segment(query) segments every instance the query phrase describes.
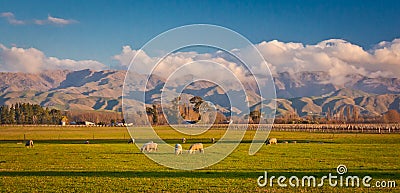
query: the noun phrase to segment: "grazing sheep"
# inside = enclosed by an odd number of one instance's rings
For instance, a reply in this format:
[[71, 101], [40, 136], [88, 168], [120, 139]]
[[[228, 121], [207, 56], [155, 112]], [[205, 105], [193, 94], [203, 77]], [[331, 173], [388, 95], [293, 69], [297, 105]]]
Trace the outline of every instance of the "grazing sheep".
[[144, 144], [141, 148], [141, 152], [147, 151], [145, 152], [150, 152], [154, 150], [155, 151], [157, 151], [158, 144], [153, 142], [154, 141], [150, 141], [150, 142]]
[[176, 144], [175, 147], [175, 154], [177, 155], [182, 154], [183, 150], [182, 151], [182, 146], [180, 144]]
[[268, 144], [277, 144], [277, 139], [276, 138], [272, 138], [268, 140]]
[[211, 138], [211, 143], [215, 143], [216, 139], [215, 141], [215, 138]]
[[28, 148], [33, 148], [34, 146], [33, 140], [30, 140], [26, 142], [25, 146]]
[[186, 138], [182, 138], [182, 143], [186, 143]]
[[129, 138], [128, 144], [132, 144], [136, 142], [135, 141], [132, 137], [130, 140]]
[[288, 144], [288, 141], [283, 141], [283, 143]]
[[192, 144], [189, 149], [189, 154], [191, 154], [198, 150], [201, 152], [199, 153], [204, 153], [204, 151], [203, 144], [201, 143], [195, 143], [197, 144]]

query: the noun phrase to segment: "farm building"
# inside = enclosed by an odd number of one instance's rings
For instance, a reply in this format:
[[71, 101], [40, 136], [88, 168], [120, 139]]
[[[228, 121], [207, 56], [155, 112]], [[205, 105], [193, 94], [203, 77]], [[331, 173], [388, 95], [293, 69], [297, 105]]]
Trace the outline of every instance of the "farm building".
[[88, 126], [94, 126], [96, 124], [94, 123], [89, 121], [85, 121], [85, 125]]

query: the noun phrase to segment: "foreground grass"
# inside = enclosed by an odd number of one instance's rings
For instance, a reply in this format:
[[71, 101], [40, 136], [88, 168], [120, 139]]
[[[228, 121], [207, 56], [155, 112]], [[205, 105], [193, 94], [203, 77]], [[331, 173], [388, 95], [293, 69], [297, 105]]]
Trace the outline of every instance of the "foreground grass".
[[[126, 130], [122, 128], [100, 128], [95, 134], [95, 140], [90, 140], [91, 144], [86, 145], [82, 142], [95, 132], [82, 127], [64, 131], [58, 128], [38, 127], [29, 128], [28, 133], [35, 138], [35, 148], [29, 150], [19, 143], [21, 134], [27, 133], [27, 129], [21, 132], [21, 128], [0, 128], [0, 136], [6, 140], [0, 142], [0, 192], [41, 192], [45, 191], [58, 192], [72, 191], [79, 192], [97, 191], [102, 192], [136, 192], [140, 191], [161, 192], [165, 191], [170, 192], [206, 191], [213, 192], [261, 192], [265, 191], [282, 192], [294, 191], [307, 192], [367, 192], [400, 191], [399, 187], [393, 188], [349, 188], [341, 187], [333, 188], [326, 185], [321, 188], [300, 187], [296, 188], [284, 188], [272, 187], [258, 187], [256, 179], [267, 170], [269, 176], [285, 176], [289, 177], [293, 175], [300, 177], [307, 175], [321, 177], [330, 173], [336, 175], [336, 167], [340, 164], [346, 165], [348, 169], [347, 175], [371, 176], [374, 182], [378, 180], [395, 180], [398, 186], [400, 182], [400, 151], [400, 135], [358, 134], [337, 134], [273, 132], [269, 135], [278, 138], [281, 143], [283, 140], [291, 142], [295, 140], [296, 144], [292, 143], [264, 146], [255, 156], [248, 156], [249, 142], [253, 133], [247, 133], [241, 145], [229, 156], [218, 164], [204, 169], [193, 171], [184, 171], [168, 169], [155, 163], [139, 152], [135, 145], [128, 145], [124, 137]], [[158, 128], [159, 134], [172, 143], [179, 140], [181, 136], [167, 128]], [[207, 142], [210, 136], [218, 136], [222, 134], [220, 130], [211, 130], [203, 136], [187, 139], [193, 141], [202, 141]], [[57, 135], [66, 136], [59, 139]]]

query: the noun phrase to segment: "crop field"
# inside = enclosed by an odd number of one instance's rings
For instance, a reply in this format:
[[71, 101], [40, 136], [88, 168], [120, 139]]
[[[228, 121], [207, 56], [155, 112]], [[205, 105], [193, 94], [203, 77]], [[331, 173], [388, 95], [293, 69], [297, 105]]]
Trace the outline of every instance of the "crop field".
[[[242, 142], [235, 151], [222, 161], [214, 165], [200, 170], [188, 171], [169, 169], [154, 162], [141, 153], [136, 146], [128, 143], [129, 135], [125, 127], [34, 127], [0, 127], [0, 192], [184, 192], [339, 192], [400, 192], [400, 134], [311, 133], [305, 132], [271, 132], [269, 136], [279, 139], [277, 145], [264, 145], [256, 155], [249, 156], [248, 151], [254, 131], [247, 131]], [[360, 187], [341, 187], [339, 182], [336, 187], [331, 187], [326, 179], [323, 187], [312, 187], [304, 186], [290, 187], [288, 180], [291, 176], [297, 176], [300, 180], [304, 176], [315, 176], [319, 184], [322, 177], [330, 174], [340, 176], [335, 169], [341, 164], [347, 166], [347, 172], [341, 176], [357, 176], [361, 179], [365, 176], [371, 176], [370, 187], [364, 187], [360, 181]], [[203, 135], [187, 137], [186, 150], [189, 144], [196, 142], [203, 142], [206, 146], [211, 145], [209, 141], [211, 137], [219, 138], [224, 134], [224, 130], [210, 130]], [[276, 179], [273, 179], [273, 186], [268, 185], [264, 187], [257, 186], [257, 179], [267, 171], [269, 176], [283, 176], [287, 178], [285, 182], [289, 187], [280, 187]], [[172, 144], [178, 143], [182, 136], [167, 127], [158, 127], [157, 132], [163, 139]], [[23, 140], [28, 139], [34, 139], [35, 148], [25, 148]], [[397, 187], [375, 187], [379, 184], [389, 186], [393, 181]], [[84, 144], [85, 140], [90, 140], [90, 144]]]

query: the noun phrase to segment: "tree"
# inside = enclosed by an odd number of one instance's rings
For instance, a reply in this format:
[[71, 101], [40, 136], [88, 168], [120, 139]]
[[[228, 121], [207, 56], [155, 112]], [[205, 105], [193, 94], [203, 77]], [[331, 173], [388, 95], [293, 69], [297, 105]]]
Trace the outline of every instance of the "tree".
[[153, 113], [153, 108], [151, 107], [146, 107], [146, 112], [148, 115], [152, 115]]
[[346, 106], [346, 119], [347, 121], [351, 121], [351, 112], [350, 114], [351, 111], [350, 106]]
[[192, 109], [196, 112], [199, 112], [199, 109], [200, 105], [205, 101], [199, 96], [195, 96], [188, 101], [192, 104], [194, 104], [194, 108]]
[[54, 109], [53, 108], [50, 112], [51, 122], [51, 124], [59, 124], [62, 118], [61, 111]]
[[153, 105], [153, 115], [152, 113], [153, 119], [153, 123], [156, 124], [158, 123], [158, 112], [157, 107], [154, 103]]
[[1, 108], [0, 111], [0, 118], [1, 124], [6, 124], [8, 123], [9, 111], [9, 107], [6, 105], [4, 105], [0, 107]]
[[149, 117], [150, 115], [149, 120], [151, 116], [151, 118], [150, 122], [154, 123], [152, 124], [157, 124], [158, 122], [158, 113], [157, 108], [155, 104], [153, 104], [152, 107], [146, 107], [146, 112]]
[[261, 116], [261, 112], [258, 110], [253, 110], [255, 111], [251, 111], [249, 117], [250, 115], [250, 117], [254, 124], [255, 123], [259, 123], [260, 121]]
[[[169, 108], [165, 108], [163, 112], [165, 115], [165, 117], [163, 117], [165, 122], [168, 120], [169, 123], [172, 124], [178, 124], [183, 116], [184, 119], [185, 117], [184, 115], [185, 107], [184, 105], [183, 110], [181, 107], [181, 97], [175, 97], [171, 102], [171, 107]], [[181, 109], [182, 111], [182, 115], [181, 113]]]
[[28, 103], [23, 103], [24, 110], [23, 110], [25, 118], [25, 122], [23, 123], [28, 124], [33, 124], [33, 110], [32, 105], [31, 105]]
[[218, 114], [216, 110], [215, 111], [215, 107], [212, 103], [208, 102], [203, 102], [199, 108], [199, 119], [200, 123], [205, 124], [212, 124], [216, 121], [217, 115]]
[[355, 106], [353, 106], [353, 118], [355, 123], [357, 123], [359, 120], [359, 109]]
[[12, 105], [9, 111], [8, 118], [7, 117], [8, 121], [8, 124], [14, 124], [16, 123], [15, 118], [15, 110], [14, 105]]
[[44, 108], [37, 104], [21, 103], [17, 103], [10, 106], [6, 105], [0, 106], [0, 124], [59, 124], [62, 117], [62, 112], [53, 108], [50, 112], [48, 108], [44, 109]]
[[328, 107], [326, 117], [328, 123], [330, 121], [332, 116], [330, 107]]
[[49, 112], [50, 114], [48, 107], [45, 107], [47, 108], [43, 110], [41, 115], [39, 123], [42, 124], [49, 124], [51, 122], [51, 118]]
[[388, 111], [384, 114], [383, 119], [385, 123], [400, 123], [400, 114], [395, 110], [392, 109]]
[[344, 107], [342, 107], [341, 109], [340, 107], [339, 114], [339, 122], [344, 122]]
[[21, 108], [21, 103], [16, 103], [15, 108], [15, 116], [16, 124], [22, 124], [23, 122], [23, 114]]

